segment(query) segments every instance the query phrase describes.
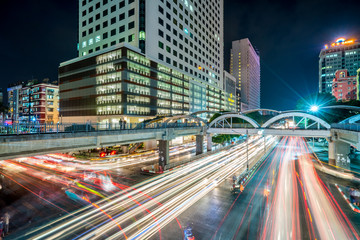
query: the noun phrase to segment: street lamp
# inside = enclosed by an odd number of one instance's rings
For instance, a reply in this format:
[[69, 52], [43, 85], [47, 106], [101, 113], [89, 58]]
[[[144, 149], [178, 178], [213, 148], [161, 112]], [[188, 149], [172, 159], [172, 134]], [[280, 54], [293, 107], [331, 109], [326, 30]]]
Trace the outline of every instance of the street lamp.
[[313, 112], [317, 112], [319, 110], [319, 106], [315, 105], [313, 105], [312, 107], [311, 105], [310, 111]]

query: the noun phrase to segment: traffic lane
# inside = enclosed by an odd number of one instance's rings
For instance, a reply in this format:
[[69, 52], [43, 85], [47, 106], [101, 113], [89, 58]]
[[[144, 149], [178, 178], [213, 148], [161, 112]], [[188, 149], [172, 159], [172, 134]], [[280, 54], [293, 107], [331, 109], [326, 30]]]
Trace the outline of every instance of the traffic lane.
[[14, 238], [21, 235], [34, 227], [44, 223], [82, 207], [81, 205], [69, 199], [61, 188], [37, 179], [30, 178], [27, 176], [23, 177], [7, 175], [5, 171], [8, 180], [12, 181], [11, 187], [9, 185], [5, 195], [4, 191], [0, 196], [6, 198], [10, 197], [12, 201], [7, 203], [7, 205], [2, 208], [2, 211], [6, 211], [10, 213], [11, 217], [10, 226], [11, 235], [6, 238]]
[[[246, 187], [243, 193], [239, 194], [233, 194], [229, 191], [232, 184], [232, 178], [228, 179], [206, 195], [200, 200], [182, 213], [178, 218], [183, 228], [189, 225], [193, 228], [193, 232], [196, 239], [228, 239], [232, 239], [238, 230], [238, 237], [245, 233], [251, 239], [254, 233], [257, 234], [258, 230], [258, 224], [262, 216], [264, 200], [263, 188], [259, 186], [255, 194], [253, 190], [263, 182], [265, 178], [264, 176], [272, 162], [268, 160], [258, 169], [258, 173], [254, 174], [252, 179]], [[173, 236], [179, 236], [179, 232], [176, 221], [173, 221], [161, 230], [161, 234], [164, 239], [173, 239]], [[157, 235], [150, 239], [160, 239]], [[251, 198], [256, 200], [249, 204]], [[243, 224], [240, 220], [244, 217]], [[248, 208], [247, 214], [244, 212]], [[250, 220], [246, 217], [250, 215]], [[268, 156], [273, 155], [274, 151]], [[240, 229], [238, 229], [240, 224]]]
[[[214, 169], [219, 169], [217, 162], [224, 158], [230, 160], [228, 157], [228, 151], [221, 154], [219, 153], [207, 158], [207, 160], [203, 163], [202, 161], [190, 164], [198, 167], [193, 168], [189, 168], [176, 170], [174, 172], [162, 175], [161, 178], [156, 181], [160, 183], [165, 186], [164, 187], [168, 188], [170, 186], [174, 184], [174, 180], [178, 181], [182, 179], [186, 180], [187, 178], [191, 182], [197, 179], [200, 175], [212, 173]], [[142, 210], [138, 208], [120, 217], [125, 220], [128, 216], [132, 216], [136, 215], [137, 210]], [[187, 186], [189, 182], [185, 181], [182, 185], [177, 186], [178, 190], [172, 189], [171, 190], [173, 195], [176, 191], [180, 190], [179, 187], [182, 188]], [[151, 193], [151, 195], [156, 194], [160, 189], [158, 183], [156, 188], [150, 187], [153, 189], [148, 191], [156, 191]], [[169, 198], [169, 194], [165, 194], [165, 195], [157, 197], [158, 201], [164, 203], [161, 199], [164, 197]], [[180, 194], [186, 197], [188, 191]], [[109, 229], [109, 225], [102, 227], [104, 229]], [[213, 162], [214, 160], [220, 157], [220, 159]], [[203, 186], [203, 182], [199, 184]], [[148, 205], [148, 204], [143, 204], [143, 206]], [[170, 206], [171, 209], [175, 206]], [[146, 221], [152, 219], [148, 218]], [[194, 175], [195, 179], [191, 176]], [[123, 205], [125, 202], [120, 203]], [[208, 184], [212, 184], [212, 180], [211, 182]], [[194, 172], [195, 168], [197, 170]], [[204, 171], [204, 167], [205, 169], [205, 174]], [[152, 204], [150, 201], [149, 204]], [[165, 181], [165, 179], [169, 179]]]
[[357, 183], [345, 179], [334, 177], [336, 176], [329, 175], [318, 170], [316, 171], [319, 177], [324, 183], [325, 185], [330, 191], [339, 205], [341, 209], [349, 219], [353, 225], [353, 226], [358, 234], [360, 234], [360, 214], [353, 211], [352, 210], [349, 206], [334, 184], [338, 184], [343, 186], [347, 186], [360, 187], [360, 185]]

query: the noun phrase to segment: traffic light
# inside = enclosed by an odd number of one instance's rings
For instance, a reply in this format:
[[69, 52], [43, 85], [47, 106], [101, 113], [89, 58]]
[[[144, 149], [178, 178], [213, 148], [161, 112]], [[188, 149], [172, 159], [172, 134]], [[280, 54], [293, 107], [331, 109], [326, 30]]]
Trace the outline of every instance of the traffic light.
[[110, 153], [110, 155], [116, 155], [117, 153], [117, 151], [116, 150], [112, 150]]
[[106, 152], [100, 152], [100, 157], [104, 157], [108, 154]]

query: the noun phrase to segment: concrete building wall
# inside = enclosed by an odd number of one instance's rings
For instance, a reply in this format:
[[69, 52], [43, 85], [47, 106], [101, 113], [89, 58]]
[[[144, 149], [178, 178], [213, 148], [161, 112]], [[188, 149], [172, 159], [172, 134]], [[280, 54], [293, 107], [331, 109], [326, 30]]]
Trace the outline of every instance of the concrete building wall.
[[358, 100], [358, 91], [359, 83], [356, 76], [350, 76], [348, 75], [348, 71], [346, 69], [342, 69], [335, 72], [335, 78], [333, 79], [332, 88], [332, 95], [338, 100], [336, 101], [341, 101]]

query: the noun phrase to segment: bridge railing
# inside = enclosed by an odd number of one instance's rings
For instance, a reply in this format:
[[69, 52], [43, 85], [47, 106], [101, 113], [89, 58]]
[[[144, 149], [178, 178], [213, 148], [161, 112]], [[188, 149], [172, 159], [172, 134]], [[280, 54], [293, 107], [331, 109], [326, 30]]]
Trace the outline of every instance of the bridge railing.
[[154, 129], [173, 128], [183, 128], [202, 127], [197, 123], [154, 123], [150, 124], [140, 123], [68, 123], [66, 124], [22, 124], [4, 125], [0, 125], [0, 135], [10, 135], [33, 134], [62, 133], [89, 132], [105, 131], [124, 130]]
[[338, 129], [354, 131], [360, 132], [360, 124], [352, 123], [354, 124], [346, 123], [338, 123], [334, 124], [331, 124], [331, 128]]

